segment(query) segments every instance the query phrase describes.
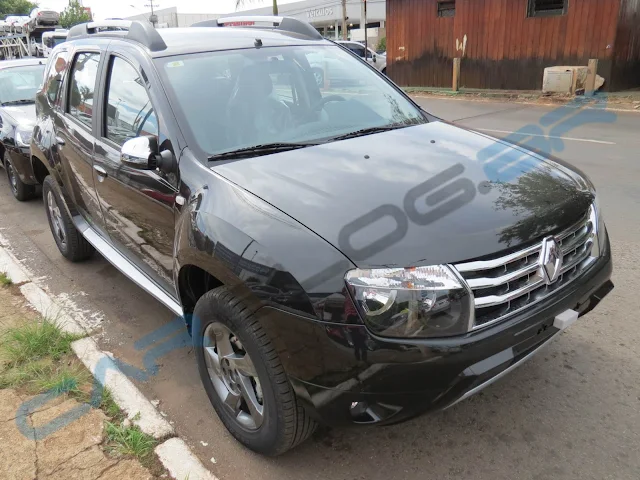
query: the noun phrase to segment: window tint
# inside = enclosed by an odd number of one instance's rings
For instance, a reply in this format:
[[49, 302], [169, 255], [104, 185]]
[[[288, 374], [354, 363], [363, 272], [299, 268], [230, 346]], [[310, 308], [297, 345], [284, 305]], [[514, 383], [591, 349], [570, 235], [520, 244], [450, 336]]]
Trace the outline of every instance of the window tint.
[[184, 131], [193, 137], [193, 146], [210, 155], [273, 142], [303, 142], [328, 141], [332, 138], [363, 129], [390, 125], [399, 127], [421, 124], [427, 121], [418, 109], [376, 72], [339, 46], [288, 47], [218, 51], [164, 58], [156, 60]]
[[0, 102], [4, 104], [15, 102], [33, 102], [38, 88], [42, 81], [44, 69], [44, 65], [34, 65], [30, 66], [23, 66], [6, 68], [0, 71]]
[[60, 95], [64, 71], [66, 70], [68, 58], [68, 52], [64, 51], [59, 52], [49, 61], [48, 68], [44, 82], [44, 90], [49, 101], [52, 105], [57, 103]]
[[528, 11], [528, 17], [541, 16], [546, 16], [563, 15], [567, 13], [567, 0], [529, 0]]
[[91, 127], [92, 121], [95, 86], [100, 57], [99, 53], [80, 53], [76, 57], [72, 70], [68, 103], [68, 112], [79, 121]]
[[158, 124], [156, 115], [144, 86], [144, 82], [135, 68], [124, 60], [118, 57], [114, 57], [111, 63], [107, 101], [105, 112], [106, 124], [106, 137], [120, 145], [124, 144], [128, 139], [145, 135], [158, 135]]
[[365, 51], [364, 47], [357, 44], [348, 44], [347, 47], [356, 54], [361, 57], [365, 57]]
[[439, 1], [437, 4], [437, 17], [455, 17], [455, 0], [451, 1]]

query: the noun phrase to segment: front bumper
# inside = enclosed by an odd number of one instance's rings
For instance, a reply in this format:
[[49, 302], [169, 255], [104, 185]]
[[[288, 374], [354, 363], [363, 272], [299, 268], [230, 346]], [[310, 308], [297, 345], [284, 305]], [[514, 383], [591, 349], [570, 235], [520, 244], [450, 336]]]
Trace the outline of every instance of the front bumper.
[[521, 314], [489, 328], [456, 338], [419, 340], [376, 338], [363, 326], [348, 326], [309, 321], [265, 307], [263, 322], [280, 353], [281, 359], [300, 401], [321, 422], [332, 425], [351, 424], [387, 424], [400, 422], [427, 411], [447, 408], [481, 390], [526, 361], [557, 336], [560, 330], [553, 325], [555, 317], [566, 310], [575, 310], [581, 316], [593, 309], [614, 287], [611, 281], [612, 265], [609, 247], [603, 255], [583, 276]]

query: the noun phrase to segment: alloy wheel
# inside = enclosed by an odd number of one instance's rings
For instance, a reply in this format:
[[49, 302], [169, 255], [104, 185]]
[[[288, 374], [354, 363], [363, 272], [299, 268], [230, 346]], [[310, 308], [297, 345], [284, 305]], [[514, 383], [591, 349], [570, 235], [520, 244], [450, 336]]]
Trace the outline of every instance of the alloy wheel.
[[55, 197], [50, 190], [47, 194], [47, 204], [49, 213], [51, 220], [53, 232], [57, 239], [63, 247], [66, 246], [66, 241], [67, 241], [60, 209], [56, 201]]
[[205, 329], [204, 336], [204, 355], [209, 376], [216, 392], [227, 410], [235, 419], [237, 423], [247, 430], [256, 430], [262, 425], [264, 418], [264, 400], [261, 385], [254, 365], [250, 357], [235, 334], [226, 326], [215, 321]]
[[14, 171], [12, 165], [8, 160], [6, 163], [6, 169], [8, 177], [12, 190], [13, 193], [16, 197], [18, 194], [18, 180]]

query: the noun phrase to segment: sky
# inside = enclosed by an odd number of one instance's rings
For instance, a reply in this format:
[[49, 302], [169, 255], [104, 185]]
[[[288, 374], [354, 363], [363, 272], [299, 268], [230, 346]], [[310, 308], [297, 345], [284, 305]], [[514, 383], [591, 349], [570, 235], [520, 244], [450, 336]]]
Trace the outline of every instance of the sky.
[[[96, 20], [113, 17], [122, 18], [150, 11], [148, 7], [144, 6], [149, 4], [151, 0], [82, 0], [83, 5], [91, 8]], [[154, 8], [166, 8], [178, 6], [178, 13], [229, 13], [235, 11], [236, 0], [154, 0]], [[68, 0], [38, 0], [37, 2], [43, 7], [51, 8], [57, 11], [62, 11], [68, 4]], [[271, 0], [246, 0], [246, 8], [255, 8], [273, 4]], [[279, 4], [290, 3], [297, 0], [278, 0]]]

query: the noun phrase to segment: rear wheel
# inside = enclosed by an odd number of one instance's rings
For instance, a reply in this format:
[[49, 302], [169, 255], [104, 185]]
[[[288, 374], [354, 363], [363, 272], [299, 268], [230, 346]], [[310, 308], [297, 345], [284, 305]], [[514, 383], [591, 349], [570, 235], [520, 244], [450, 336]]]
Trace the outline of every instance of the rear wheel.
[[281, 454], [305, 440], [315, 429], [316, 425], [296, 397], [273, 346], [247, 303], [233, 294], [226, 286], [207, 292], [198, 302], [193, 313], [193, 337], [199, 372], [204, 387], [215, 410], [229, 432], [241, 443], [255, 452], [273, 456]]
[[93, 247], [78, 231], [64, 206], [63, 200], [60, 196], [57, 190], [54, 179], [51, 176], [47, 176], [43, 184], [43, 198], [50, 227], [55, 240], [61, 254], [73, 262], [79, 262], [87, 259], [91, 257], [95, 251]]
[[34, 197], [36, 191], [35, 186], [26, 184], [20, 179], [18, 174], [13, 165], [9, 155], [5, 150], [4, 155], [4, 164], [11, 190], [15, 198], [20, 201], [25, 201]]

